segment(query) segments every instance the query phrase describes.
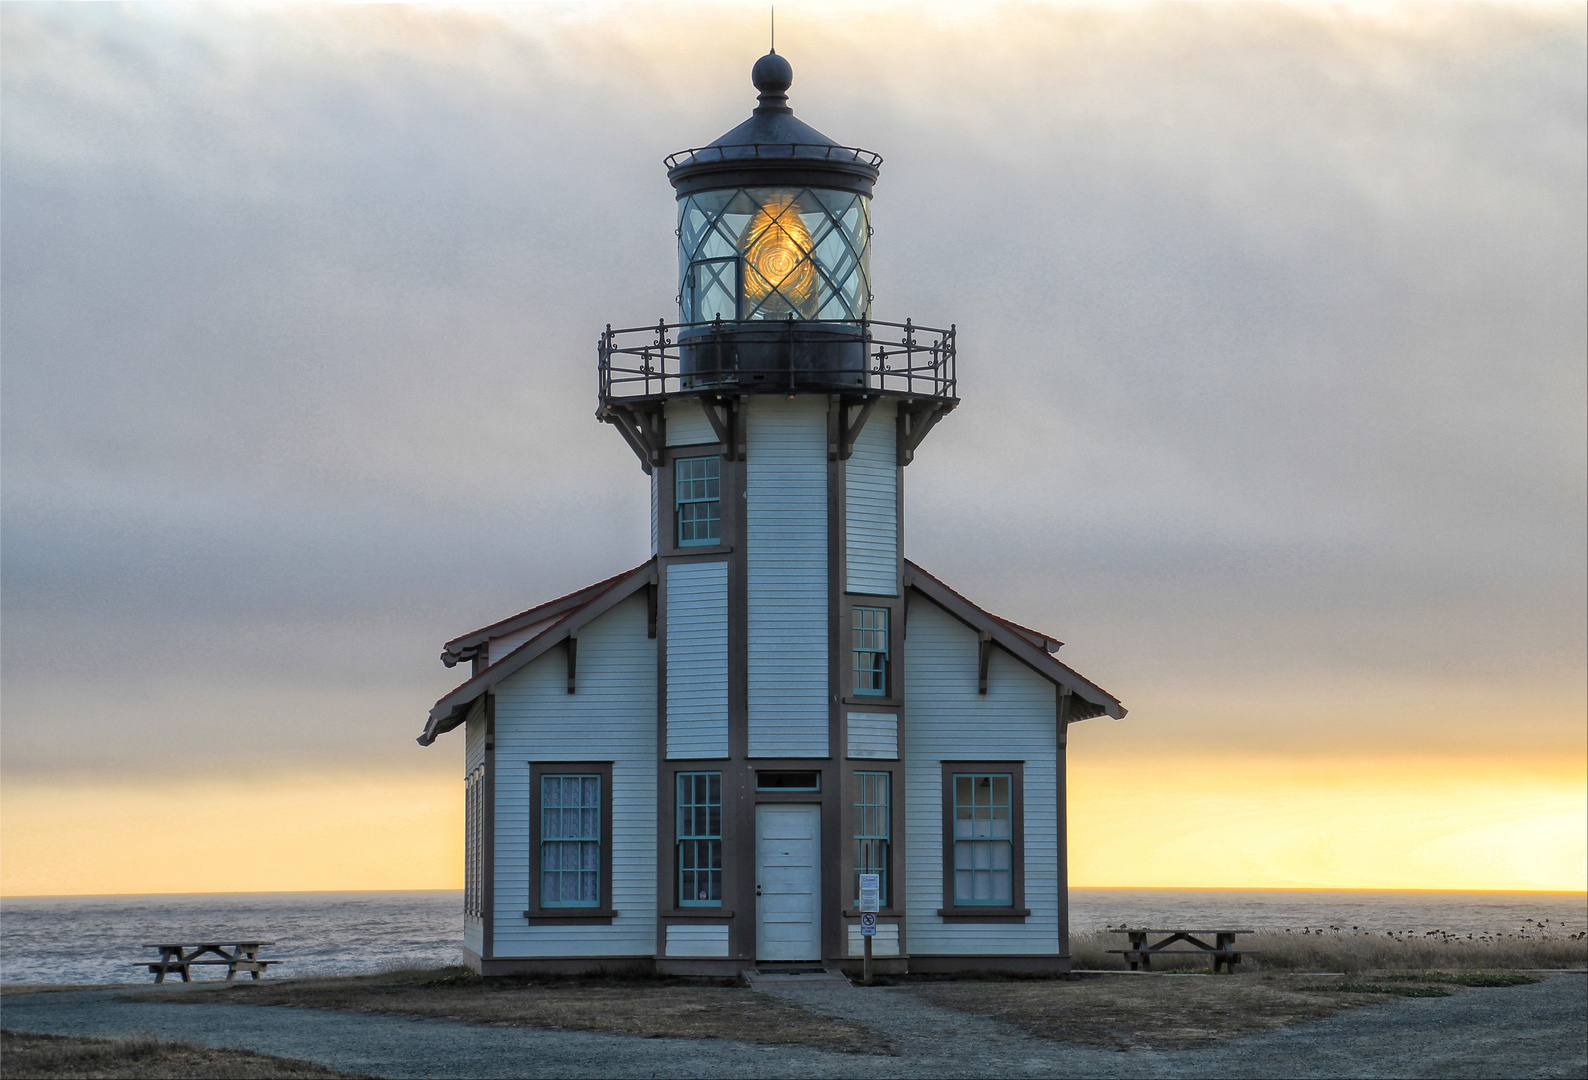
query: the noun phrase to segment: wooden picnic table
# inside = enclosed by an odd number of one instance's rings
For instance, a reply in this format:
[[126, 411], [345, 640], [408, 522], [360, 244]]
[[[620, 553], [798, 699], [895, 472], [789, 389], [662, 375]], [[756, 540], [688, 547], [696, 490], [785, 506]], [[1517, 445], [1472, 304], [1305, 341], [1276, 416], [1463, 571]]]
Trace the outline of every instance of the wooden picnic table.
[[[1258, 955], [1254, 950], [1237, 950], [1235, 944], [1237, 935], [1255, 933], [1251, 930], [1111, 929], [1109, 933], [1129, 935], [1130, 948], [1108, 950], [1109, 953], [1122, 953], [1130, 965], [1130, 970], [1151, 970], [1151, 958], [1156, 955], [1175, 954], [1205, 955], [1211, 959], [1213, 972], [1217, 974], [1222, 966], [1226, 973], [1232, 972], [1234, 965], [1239, 964], [1243, 955]], [[1178, 949], [1169, 947], [1182, 942], [1194, 947]], [[1153, 935], [1161, 936], [1159, 941], [1149, 943], [1148, 938]], [[1201, 938], [1213, 937], [1211, 944]]]
[[159, 949], [161, 960], [146, 964], [158, 983], [163, 983], [166, 973], [179, 970], [184, 982], [191, 982], [191, 965], [227, 965], [227, 981], [232, 981], [238, 971], [250, 972], [255, 981], [272, 964], [280, 960], [260, 960], [256, 954], [262, 947], [276, 944], [272, 941], [227, 939], [222, 941], [210, 941], [175, 943], [145, 943], [144, 947]]

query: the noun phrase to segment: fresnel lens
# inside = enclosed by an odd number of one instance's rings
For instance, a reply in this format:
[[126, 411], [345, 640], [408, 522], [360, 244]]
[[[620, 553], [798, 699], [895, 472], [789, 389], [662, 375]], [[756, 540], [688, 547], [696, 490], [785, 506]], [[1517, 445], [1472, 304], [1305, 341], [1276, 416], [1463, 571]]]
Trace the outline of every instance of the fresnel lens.
[[747, 226], [740, 242], [744, 257], [744, 287], [747, 315], [751, 318], [778, 318], [793, 314], [801, 318], [814, 318], [817, 275], [812, 258], [812, 240], [794, 199], [788, 195], [773, 195], [760, 208]]

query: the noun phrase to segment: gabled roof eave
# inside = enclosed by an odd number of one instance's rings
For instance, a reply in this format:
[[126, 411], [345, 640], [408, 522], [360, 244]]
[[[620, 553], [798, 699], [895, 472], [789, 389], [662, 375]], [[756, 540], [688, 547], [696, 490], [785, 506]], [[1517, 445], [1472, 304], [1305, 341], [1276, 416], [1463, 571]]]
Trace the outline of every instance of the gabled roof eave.
[[640, 589], [656, 582], [655, 560], [653, 559], [629, 572], [570, 595], [576, 596], [606, 584], [606, 589], [588, 597], [578, 606], [568, 610], [542, 631], [459, 686], [436, 702], [430, 711], [424, 730], [417, 740], [422, 747], [432, 744], [438, 736], [459, 726], [464, 720], [471, 705], [481, 696], [492, 691], [501, 682], [569, 637], [571, 633], [602, 615]]
[[1117, 698], [1059, 661], [1043, 648], [1039, 648], [1002, 618], [984, 610], [909, 560], [904, 560], [904, 587], [913, 589], [973, 629], [988, 633], [994, 642], [1038, 674], [1083, 700], [1097, 710], [1088, 716], [1075, 716], [1072, 704], [1072, 719], [1079, 720], [1101, 715], [1121, 720], [1128, 711]]

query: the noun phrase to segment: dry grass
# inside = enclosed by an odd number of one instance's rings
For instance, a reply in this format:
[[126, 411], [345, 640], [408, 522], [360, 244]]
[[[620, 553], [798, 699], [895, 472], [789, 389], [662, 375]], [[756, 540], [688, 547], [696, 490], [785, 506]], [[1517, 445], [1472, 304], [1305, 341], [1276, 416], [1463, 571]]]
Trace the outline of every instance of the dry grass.
[[398, 970], [375, 975], [190, 985], [168, 991], [141, 993], [135, 1000], [167, 1003], [210, 1002], [292, 1006], [443, 1018], [478, 1024], [596, 1031], [656, 1038], [726, 1038], [773, 1045], [805, 1046], [855, 1053], [879, 1053], [875, 1036], [856, 1023], [821, 1016], [745, 988], [693, 985], [665, 979], [584, 979], [564, 978], [483, 980], [461, 967], [436, 970]]
[[89, 1080], [132, 1078], [139, 1080], [186, 1080], [190, 1078], [214, 1078], [218, 1080], [265, 1080], [271, 1078], [340, 1078], [365, 1076], [328, 1070], [306, 1062], [270, 1056], [239, 1049], [216, 1049], [140, 1037], [110, 1040], [78, 1036], [61, 1036], [0, 1031], [0, 1053], [3, 1057], [3, 1071], [7, 1080], [78, 1078]]
[[[1267, 931], [1239, 937], [1240, 948], [1259, 952], [1242, 963], [1244, 971], [1320, 971], [1349, 973], [1390, 970], [1413, 971], [1435, 970], [1452, 971], [1588, 968], [1588, 935], [1513, 934], [1460, 937], [1434, 930], [1423, 934], [1376, 934], [1364, 931], [1330, 929], [1311, 931]], [[1106, 950], [1124, 948], [1125, 938], [1117, 933], [1076, 934], [1072, 939], [1072, 957], [1075, 968], [1091, 970], [1123, 970], [1127, 966], [1122, 957]], [[1195, 956], [1178, 955], [1155, 960], [1155, 970], [1208, 970], [1209, 962]]]
[[53, 993], [104, 989], [146, 985], [142, 983], [90, 984], [18, 984], [0, 984], [0, 996], [8, 996], [22, 994]]
[[1441, 972], [1412, 975], [1384, 975], [1370, 982], [1320, 984], [1316, 975], [1264, 974], [1211, 977], [1085, 976], [1070, 980], [934, 984], [918, 991], [944, 1007], [990, 1016], [1040, 1037], [1111, 1049], [1196, 1047], [1226, 1038], [1276, 1029], [1398, 996], [1449, 996], [1452, 985], [1518, 985], [1535, 979], [1456, 976]]

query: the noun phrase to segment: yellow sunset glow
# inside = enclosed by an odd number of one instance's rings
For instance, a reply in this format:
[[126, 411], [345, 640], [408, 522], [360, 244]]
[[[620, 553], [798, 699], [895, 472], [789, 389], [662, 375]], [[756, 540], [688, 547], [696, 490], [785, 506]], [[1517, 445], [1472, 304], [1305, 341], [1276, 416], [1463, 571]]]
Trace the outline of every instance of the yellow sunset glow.
[[[1220, 759], [1145, 768], [1122, 760], [1083, 761], [1071, 768], [1071, 881], [1078, 887], [1248, 887], [1581, 891], [1588, 862], [1588, 800], [1583, 773], [1544, 765], [1494, 775], [1472, 762], [1422, 762], [1391, 767], [1347, 762], [1288, 766], [1274, 761]], [[452, 777], [423, 774], [378, 778], [325, 775], [276, 783], [139, 787], [101, 784], [7, 784], [0, 824], [0, 887], [6, 895], [424, 889], [461, 888], [462, 783]]]

